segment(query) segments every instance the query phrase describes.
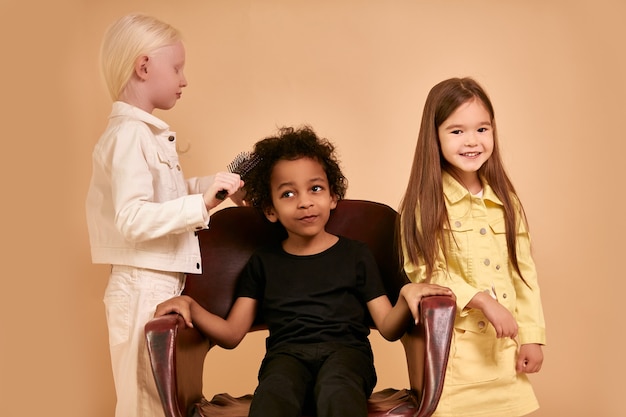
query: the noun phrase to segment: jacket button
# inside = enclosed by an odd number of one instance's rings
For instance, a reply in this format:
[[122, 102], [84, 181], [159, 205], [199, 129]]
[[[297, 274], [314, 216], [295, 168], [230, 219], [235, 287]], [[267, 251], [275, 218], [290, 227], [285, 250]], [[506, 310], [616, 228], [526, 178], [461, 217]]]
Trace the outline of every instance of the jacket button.
[[490, 260], [488, 259], [486, 259], [483, 261], [484, 265], [489, 266], [490, 264]]
[[502, 297], [506, 299], [507, 297], [507, 293], [503, 293], [502, 296]]
[[480, 234], [483, 235], [485, 235], [487, 233], [485, 228], [481, 228], [480, 230]]
[[461, 222], [459, 221], [455, 221], [454, 225], [456, 226], [454, 227], [459, 227], [461, 226]]
[[175, 136], [172, 135], [168, 137], [168, 139], [171, 143], [172, 142], [175, 140]]
[[477, 324], [479, 329], [483, 329], [485, 326], [485, 322], [483, 321], [479, 321]]

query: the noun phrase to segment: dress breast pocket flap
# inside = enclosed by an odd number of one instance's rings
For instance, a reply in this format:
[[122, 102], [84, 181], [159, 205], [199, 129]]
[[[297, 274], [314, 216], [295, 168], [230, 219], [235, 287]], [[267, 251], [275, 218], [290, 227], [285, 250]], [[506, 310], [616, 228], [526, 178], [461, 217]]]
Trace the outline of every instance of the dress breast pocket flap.
[[494, 234], [503, 234], [506, 232], [506, 228], [504, 219], [496, 219], [498, 220], [490, 221], [489, 225], [491, 229]]

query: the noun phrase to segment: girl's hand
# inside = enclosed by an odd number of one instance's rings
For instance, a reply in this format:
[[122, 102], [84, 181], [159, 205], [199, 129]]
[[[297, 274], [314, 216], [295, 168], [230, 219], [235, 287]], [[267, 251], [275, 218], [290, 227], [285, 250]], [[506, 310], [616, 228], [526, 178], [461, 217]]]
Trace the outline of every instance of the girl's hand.
[[216, 198], [216, 194], [220, 191], [225, 190], [228, 197], [234, 194], [242, 187], [244, 183], [238, 174], [226, 172], [219, 172], [214, 176], [214, 180], [210, 187], [206, 190], [203, 196], [205, 204], [209, 211], [224, 201]]
[[541, 345], [537, 344], [522, 344], [516, 362], [516, 371], [519, 373], [536, 373], [541, 369], [543, 361], [543, 354]]
[[485, 316], [494, 327], [498, 338], [507, 337], [513, 338], [517, 336], [518, 330], [518, 325], [514, 317], [511, 312], [490, 296], [483, 292], [476, 294], [473, 300], [480, 296], [480, 308]]
[[416, 325], [419, 321], [419, 303], [423, 297], [435, 295], [440, 295], [455, 296], [449, 288], [440, 286], [435, 284], [421, 283], [409, 283], [401, 287], [400, 296], [404, 298], [408, 306], [415, 323]]
[[172, 313], [176, 313], [182, 316], [183, 319], [188, 327], [193, 327], [191, 315], [191, 306], [194, 301], [188, 296], [183, 295], [169, 299], [157, 305], [154, 317], [158, 317]]

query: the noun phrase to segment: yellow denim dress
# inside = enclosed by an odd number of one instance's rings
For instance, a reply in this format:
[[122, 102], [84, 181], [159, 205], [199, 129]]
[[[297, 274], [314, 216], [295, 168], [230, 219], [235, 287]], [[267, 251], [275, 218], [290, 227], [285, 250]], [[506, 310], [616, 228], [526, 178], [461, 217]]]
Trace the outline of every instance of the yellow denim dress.
[[[443, 393], [434, 416], [492, 417], [521, 416], [538, 409], [538, 403], [526, 374], [516, 374], [515, 363], [519, 345], [530, 343], [545, 344], [545, 326], [536, 271], [530, 248], [530, 238], [526, 227], [521, 220], [517, 238], [518, 263], [527, 285], [521, 279], [508, 259], [502, 203], [483, 179], [483, 198], [472, 195], [448, 174], [443, 174], [444, 193], [450, 222], [447, 265], [441, 249], [431, 282], [450, 287], [457, 297], [457, 313]], [[482, 311], [465, 307], [479, 291], [487, 291], [513, 314], [519, 325], [518, 337], [514, 340], [510, 338], [496, 338], [495, 330]], [[412, 282], [422, 282], [425, 278], [425, 266], [416, 266], [405, 260], [405, 270]]]

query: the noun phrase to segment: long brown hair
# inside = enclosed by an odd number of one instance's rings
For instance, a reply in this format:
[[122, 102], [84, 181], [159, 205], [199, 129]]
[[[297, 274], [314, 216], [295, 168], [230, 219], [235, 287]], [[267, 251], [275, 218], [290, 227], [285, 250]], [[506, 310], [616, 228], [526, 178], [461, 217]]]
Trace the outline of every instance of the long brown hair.
[[513, 185], [506, 173], [502, 161], [498, 143], [494, 111], [491, 101], [483, 88], [471, 78], [452, 78], [436, 84], [429, 93], [425, 103], [412, 166], [407, 188], [399, 208], [400, 218], [401, 238], [409, 261], [416, 266], [423, 262], [426, 268], [426, 280], [430, 279], [437, 259], [439, 247], [443, 249], [444, 257], [447, 252], [447, 242], [444, 236], [444, 227], [450, 224], [443, 194], [442, 171], [446, 170], [450, 173], [449, 165], [442, 154], [438, 133], [438, 128], [458, 107], [470, 100], [477, 99], [484, 105], [490, 115], [493, 131], [494, 146], [492, 155], [478, 171], [479, 176], [485, 178], [503, 204], [508, 255], [513, 266], [523, 280], [517, 257], [517, 245], [516, 236], [520, 220], [526, 222], [524, 211]]

